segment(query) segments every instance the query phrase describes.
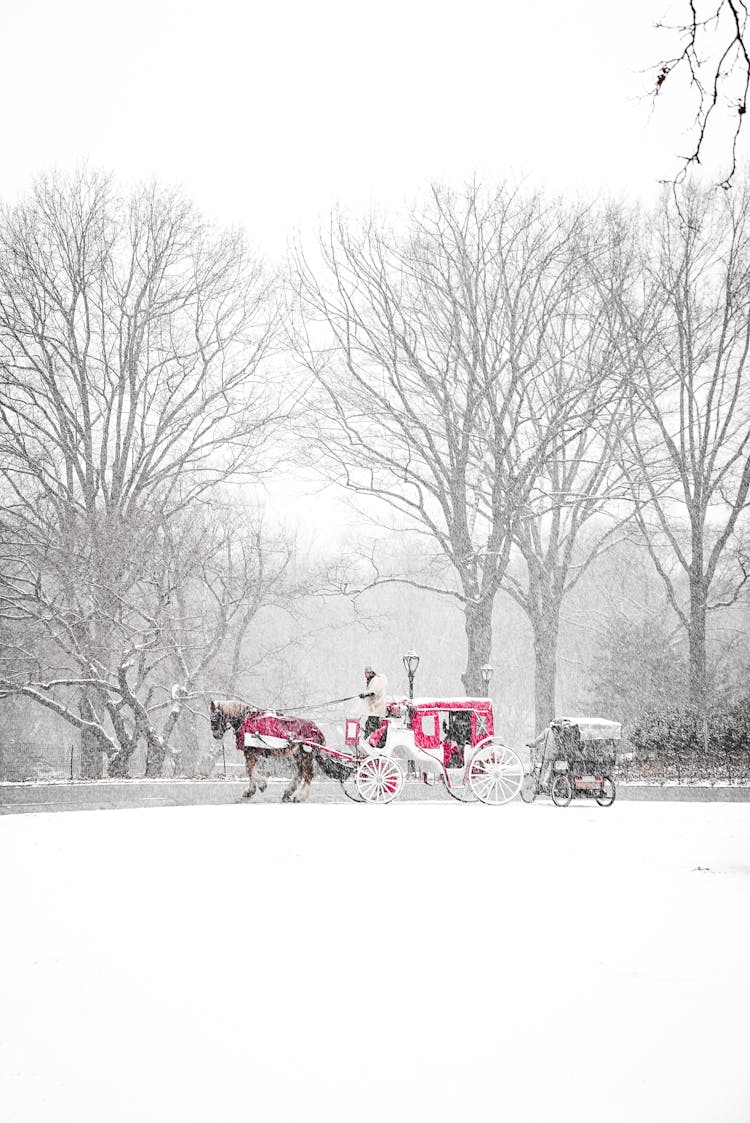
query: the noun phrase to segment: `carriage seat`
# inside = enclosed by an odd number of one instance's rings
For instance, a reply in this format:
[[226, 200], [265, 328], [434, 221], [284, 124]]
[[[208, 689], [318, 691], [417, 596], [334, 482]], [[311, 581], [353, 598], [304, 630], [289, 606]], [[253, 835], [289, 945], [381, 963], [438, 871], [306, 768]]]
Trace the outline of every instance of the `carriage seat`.
[[367, 742], [372, 748], [381, 752], [384, 750], [387, 736], [388, 726], [387, 720], [383, 720], [385, 721], [372, 733], [367, 737]]

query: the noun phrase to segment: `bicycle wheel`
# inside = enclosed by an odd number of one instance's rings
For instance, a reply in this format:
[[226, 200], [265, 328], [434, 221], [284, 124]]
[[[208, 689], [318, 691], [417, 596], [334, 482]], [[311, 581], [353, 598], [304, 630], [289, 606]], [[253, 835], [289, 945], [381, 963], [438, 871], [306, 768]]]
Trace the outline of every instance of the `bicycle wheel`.
[[538, 781], [535, 776], [528, 774], [524, 776], [520, 792], [521, 798], [525, 803], [529, 804], [533, 803], [539, 793]]
[[564, 774], [559, 774], [554, 778], [551, 789], [551, 797], [554, 804], [559, 807], [565, 807], [569, 805], [571, 801], [573, 792], [572, 785], [569, 777]]
[[602, 789], [601, 794], [595, 796], [596, 802], [603, 807], [608, 807], [612, 805], [616, 797], [616, 790], [615, 783], [609, 775], [602, 776]]

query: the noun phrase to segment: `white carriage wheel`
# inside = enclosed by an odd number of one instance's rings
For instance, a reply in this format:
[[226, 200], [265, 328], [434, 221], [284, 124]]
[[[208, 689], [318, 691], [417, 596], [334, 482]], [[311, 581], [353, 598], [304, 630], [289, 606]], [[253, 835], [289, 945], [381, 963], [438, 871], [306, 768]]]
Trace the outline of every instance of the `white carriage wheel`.
[[377, 804], [386, 804], [398, 797], [403, 787], [404, 779], [402, 771], [396, 761], [391, 758], [377, 755], [373, 755], [366, 758], [359, 767], [356, 774], [356, 787], [361, 797], [366, 803]]
[[524, 776], [524, 768], [519, 756], [511, 749], [499, 742], [492, 742], [480, 747], [472, 759], [468, 776], [470, 787], [481, 802], [492, 805], [502, 805], [512, 800], [520, 791]]
[[[470, 786], [468, 782], [464, 782], [464, 775], [460, 777], [456, 777], [453, 787], [446, 784], [446, 789], [451, 796], [459, 802], [470, 803], [476, 802], [478, 797]], [[463, 773], [464, 769], [454, 771]]]
[[344, 794], [348, 799], [354, 802], [359, 803], [363, 802], [362, 798], [359, 793], [356, 782], [356, 770], [352, 770], [341, 782], [341, 786]]

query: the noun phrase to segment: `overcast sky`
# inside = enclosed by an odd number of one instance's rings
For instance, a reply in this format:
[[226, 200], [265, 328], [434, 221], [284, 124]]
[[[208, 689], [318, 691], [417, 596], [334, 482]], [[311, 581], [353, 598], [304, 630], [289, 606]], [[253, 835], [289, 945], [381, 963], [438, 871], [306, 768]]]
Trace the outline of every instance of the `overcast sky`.
[[337, 200], [350, 207], [397, 206], [435, 177], [459, 183], [476, 172], [487, 179], [520, 172], [553, 188], [649, 197], [659, 177], [674, 171], [672, 155], [681, 148], [668, 107], [654, 118], [646, 94], [651, 80], [643, 71], [664, 53], [654, 22], [669, 12], [670, 3], [651, 0], [537, 0], [536, 4], [489, 2], [289, 0], [265, 3], [194, 0], [1, 0], [3, 63], [0, 75], [3, 115], [0, 197], [13, 200], [40, 171], [87, 162], [114, 172], [123, 180], [150, 178], [181, 186], [213, 219], [245, 226], [257, 244], [272, 256], [283, 251], [289, 229], [310, 226]]

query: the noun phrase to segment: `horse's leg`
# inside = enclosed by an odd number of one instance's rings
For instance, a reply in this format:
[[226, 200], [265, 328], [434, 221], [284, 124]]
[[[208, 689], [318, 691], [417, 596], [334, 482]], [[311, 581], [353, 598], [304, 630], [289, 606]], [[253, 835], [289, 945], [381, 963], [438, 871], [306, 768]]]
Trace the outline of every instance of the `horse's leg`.
[[294, 762], [295, 770], [289, 785], [282, 796], [282, 803], [301, 803], [307, 795], [312, 777], [312, 752], [306, 752], [299, 746], [284, 753], [284, 756], [290, 756]]
[[301, 750], [301, 757], [299, 763], [301, 778], [301, 784], [299, 785], [296, 797], [297, 801], [305, 801], [308, 797], [310, 788], [314, 774], [314, 756], [312, 751]]
[[284, 802], [303, 802], [307, 797], [314, 772], [314, 761], [313, 754], [300, 747], [293, 751], [292, 755], [296, 765], [296, 775], [282, 798]]
[[282, 794], [282, 802], [297, 802], [295, 796], [301, 778], [298, 760], [299, 749], [292, 749], [278, 754], [281, 756], [291, 756], [296, 768], [296, 774], [292, 775], [289, 785]]
[[[243, 794], [244, 799], [251, 799], [256, 793], [260, 785], [254, 780], [253, 771], [259, 756], [259, 752], [246, 749], [244, 753], [249, 785], [247, 790]], [[265, 787], [265, 782], [262, 789], [262, 791]]]
[[[262, 775], [260, 775], [254, 780], [255, 788], [262, 793], [266, 791], [267, 785], [267, 779]], [[255, 760], [256, 765], [261, 758], [265, 758], [268, 754], [266, 750], [256, 751]]]

